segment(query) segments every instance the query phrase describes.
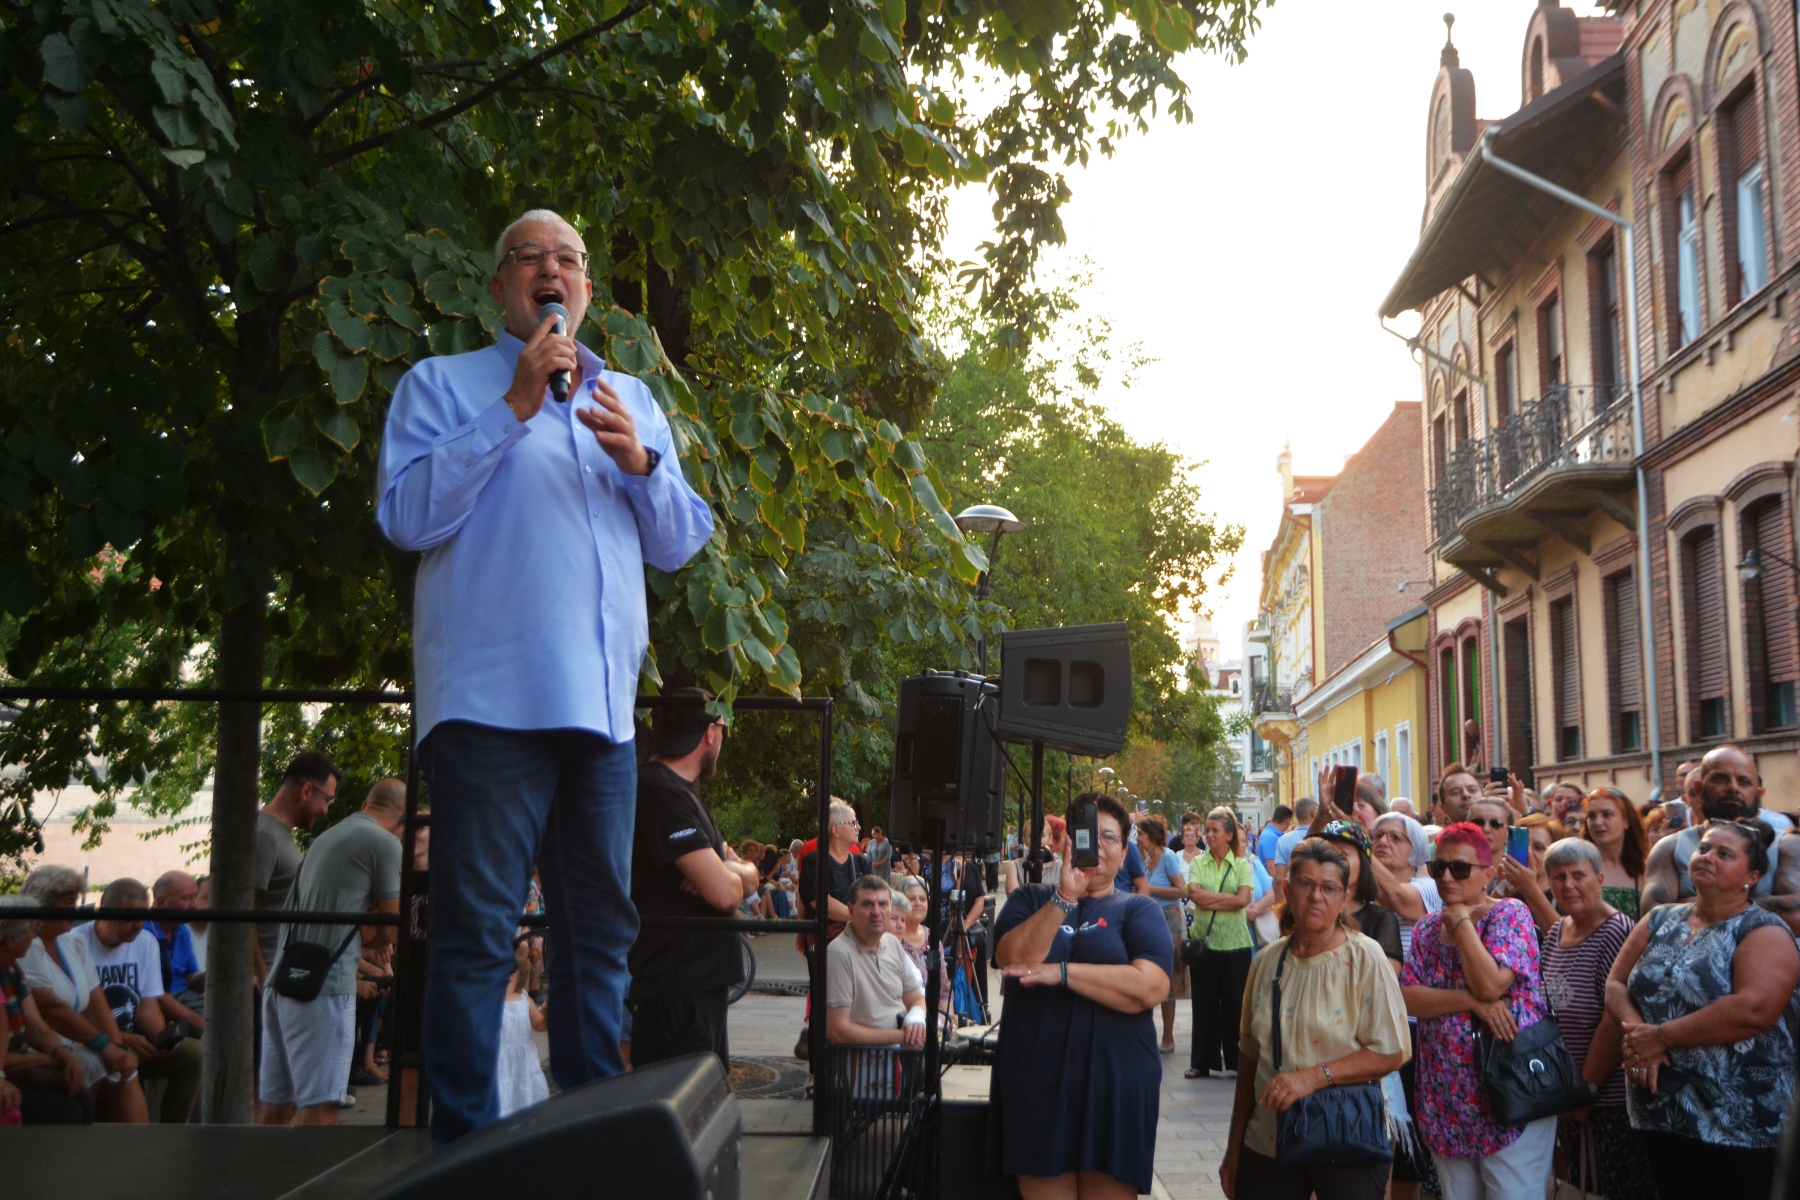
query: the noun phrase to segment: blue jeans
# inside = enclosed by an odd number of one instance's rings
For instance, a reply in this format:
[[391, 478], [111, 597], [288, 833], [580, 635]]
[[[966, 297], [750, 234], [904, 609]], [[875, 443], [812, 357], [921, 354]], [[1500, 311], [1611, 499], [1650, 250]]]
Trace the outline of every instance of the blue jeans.
[[440, 1145], [499, 1119], [495, 1074], [506, 981], [515, 968], [513, 943], [534, 865], [539, 868], [548, 913], [549, 1034], [552, 1074], [563, 1091], [624, 1070], [619, 1048], [623, 1003], [629, 984], [627, 955], [639, 928], [630, 888], [637, 777], [634, 742], [614, 743], [585, 730], [514, 731], [455, 721], [436, 726], [419, 749], [431, 796], [429, 960], [422, 1033], [435, 1143]]

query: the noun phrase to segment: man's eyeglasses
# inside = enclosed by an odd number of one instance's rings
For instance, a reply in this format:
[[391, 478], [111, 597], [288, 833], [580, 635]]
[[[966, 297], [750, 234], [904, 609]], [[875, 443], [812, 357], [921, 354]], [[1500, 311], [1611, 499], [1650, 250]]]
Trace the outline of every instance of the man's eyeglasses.
[[1468, 880], [1476, 865], [1466, 861], [1454, 861], [1433, 859], [1427, 865], [1428, 873], [1434, 881], [1440, 881], [1447, 875], [1460, 882]]
[[510, 260], [527, 269], [534, 268], [542, 264], [548, 256], [554, 255], [559, 267], [573, 271], [585, 271], [590, 255], [586, 252], [567, 249], [549, 250], [531, 243], [525, 243], [508, 250], [502, 257], [502, 264]]

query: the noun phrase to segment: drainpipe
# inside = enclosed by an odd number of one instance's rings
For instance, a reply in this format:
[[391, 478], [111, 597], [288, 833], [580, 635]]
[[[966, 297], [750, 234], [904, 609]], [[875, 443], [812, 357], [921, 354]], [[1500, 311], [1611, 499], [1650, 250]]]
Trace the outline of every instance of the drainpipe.
[[1643, 464], [1645, 442], [1636, 295], [1634, 234], [1631, 221], [1574, 193], [1494, 155], [1493, 146], [1497, 129], [1489, 127], [1478, 146], [1486, 162], [1498, 170], [1591, 215], [1604, 219], [1623, 232], [1626, 298], [1638, 519], [1639, 575], [1645, 681], [1648, 690], [1646, 707], [1653, 787], [1648, 801], [1655, 802], [1661, 798], [1663, 773], [1660, 743], [1660, 704], [1652, 602], [1649, 504], [1646, 473]]
[[[1499, 675], [1501, 654], [1496, 610], [1491, 589], [1484, 587], [1483, 592], [1490, 656], [1489, 676], [1493, 735], [1488, 744], [1491, 748], [1490, 765], [1502, 765], [1503, 729]], [[1409, 338], [1387, 325], [1382, 317], [1381, 328], [1404, 342], [1412, 350], [1443, 366], [1453, 373], [1475, 383], [1481, 390], [1484, 420], [1488, 401], [1486, 380], [1424, 345], [1421, 336]]]

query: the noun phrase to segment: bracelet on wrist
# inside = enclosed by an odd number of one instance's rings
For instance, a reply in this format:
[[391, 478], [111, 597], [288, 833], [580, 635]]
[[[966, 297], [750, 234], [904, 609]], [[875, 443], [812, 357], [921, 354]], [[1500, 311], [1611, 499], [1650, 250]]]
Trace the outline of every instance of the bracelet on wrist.
[[1060, 986], [1066, 988], [1069, 982], [1068, 971], [1069, 965], [1066, 960], [1060, 964], [1061, 971]]
[[1321, 1069], [1323, 1073], [1326, 1087], [1335, 1087], [1335, 1082], [1329, 1064], [1321, 1064]]
[[99, 1054], [112, 1045], [112, 1039], [105, 1032], [101, 1032], [84, 1042], [85, 1047], [93, 1053]]

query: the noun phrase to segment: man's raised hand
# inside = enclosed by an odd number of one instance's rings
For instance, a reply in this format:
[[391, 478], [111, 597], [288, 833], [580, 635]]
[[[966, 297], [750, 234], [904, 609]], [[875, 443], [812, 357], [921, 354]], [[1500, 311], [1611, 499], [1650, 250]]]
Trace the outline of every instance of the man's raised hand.
[[560, 369], [570, 371], [571, 387], [580, 379], [574, 337], [553, 332], [558, 316], [551, 315], [544, 318], [519, 355], [513, 381], [504, 398], [518, 420], [527, 422], [541, 409], [551, 375]]
[[596, 379], [594, 396], [600, 407], [583, 407], [576, 410], [577, 419], [594, 433], [597, 441], [625, 474], [646, 475], [650, 469], [648, 452], [639, 440], [634, 420], [617, 395], [604, 380]]

